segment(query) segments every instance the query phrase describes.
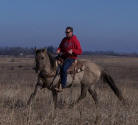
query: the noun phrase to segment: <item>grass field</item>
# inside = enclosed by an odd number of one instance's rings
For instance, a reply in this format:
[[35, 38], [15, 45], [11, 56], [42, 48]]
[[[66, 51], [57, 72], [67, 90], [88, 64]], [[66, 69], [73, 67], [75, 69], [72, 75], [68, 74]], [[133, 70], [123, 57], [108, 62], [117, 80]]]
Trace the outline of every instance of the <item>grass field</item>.
[[65, 92], [59, 94], [58, 103], [58, 107], [55, 111], [53, 108], [53, 105], [51, 92], [46, 89], [39, 90], [36, 97], [33, 101], [32, 105], [26, 107], [26, 103], [30, 95], [34, 89], [36, 83], [37, 75], [32, 69], [34, 62], [33, 58], [0, 57], [0, 125], [138, 125], [138, 58], [130, 57], [123, 57], [101, 56], [85, 56], [81, 58], [89, 59], [103, 67], [107, 69], [112, 76], [120, 90], [122, 91], [123, 95], [127, 101], [126, 105], [121, 104], [121, 103], [114, 94], [108, 86], [104, 84], [105, 85], [99, 83], [97, 89], [99, 104], [95, 105], [93, 100], [89, 94], [87, 94], [87, 97], [78, 104], [71, 108], [68, 106], [76, 99], [77, 99], [80, 93], [80, 88], [67, 89]]

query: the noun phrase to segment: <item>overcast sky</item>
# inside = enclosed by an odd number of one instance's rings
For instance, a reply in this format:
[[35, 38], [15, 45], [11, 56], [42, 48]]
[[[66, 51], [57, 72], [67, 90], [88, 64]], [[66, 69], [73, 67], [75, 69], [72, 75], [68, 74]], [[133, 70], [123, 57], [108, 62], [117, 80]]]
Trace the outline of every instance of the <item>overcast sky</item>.
[[0, 0], [0, 46], [20, 46], [29, 47], [34, 46], [41, 47], [50, 45], [57, 46], [65, 35], [65, 30], [66, 26], [72, 26], [74, 29], [74, 33], [79, 39], [84, 50], [100, 50], [122, 52], [138, 52], [138, 0]]

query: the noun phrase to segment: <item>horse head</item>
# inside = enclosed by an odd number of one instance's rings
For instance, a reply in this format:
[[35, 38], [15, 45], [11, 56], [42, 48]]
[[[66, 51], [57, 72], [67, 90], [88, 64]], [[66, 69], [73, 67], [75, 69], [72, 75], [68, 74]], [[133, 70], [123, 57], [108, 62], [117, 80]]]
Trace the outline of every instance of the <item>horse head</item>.
[[45, 66], [46, 67], [48, 60], [47, 51], [44, 47], [44, 49], [36, 49], [35, 52], [35, 56], [36, 68], [36, 72], [44, 70]]

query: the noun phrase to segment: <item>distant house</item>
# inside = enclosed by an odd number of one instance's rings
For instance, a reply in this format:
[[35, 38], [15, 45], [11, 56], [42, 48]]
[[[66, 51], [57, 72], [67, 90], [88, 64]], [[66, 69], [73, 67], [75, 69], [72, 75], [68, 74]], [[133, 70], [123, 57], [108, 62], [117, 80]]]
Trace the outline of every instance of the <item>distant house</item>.
[[18, 55], [22, 56], [25, 54], [21, 53]]

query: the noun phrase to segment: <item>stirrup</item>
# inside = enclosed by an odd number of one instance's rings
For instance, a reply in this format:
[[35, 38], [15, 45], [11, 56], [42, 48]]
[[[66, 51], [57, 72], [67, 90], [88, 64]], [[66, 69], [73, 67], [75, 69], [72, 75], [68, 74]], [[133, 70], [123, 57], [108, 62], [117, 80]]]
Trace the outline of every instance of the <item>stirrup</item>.
[[59, 87], [57, 87], [54, 89], [58, 92], [62, 92], [63, 90], [61, 83], [60, 83]]
[[56, 88], [54, 89], [58, 92], [63, 92], [63, 89]]

